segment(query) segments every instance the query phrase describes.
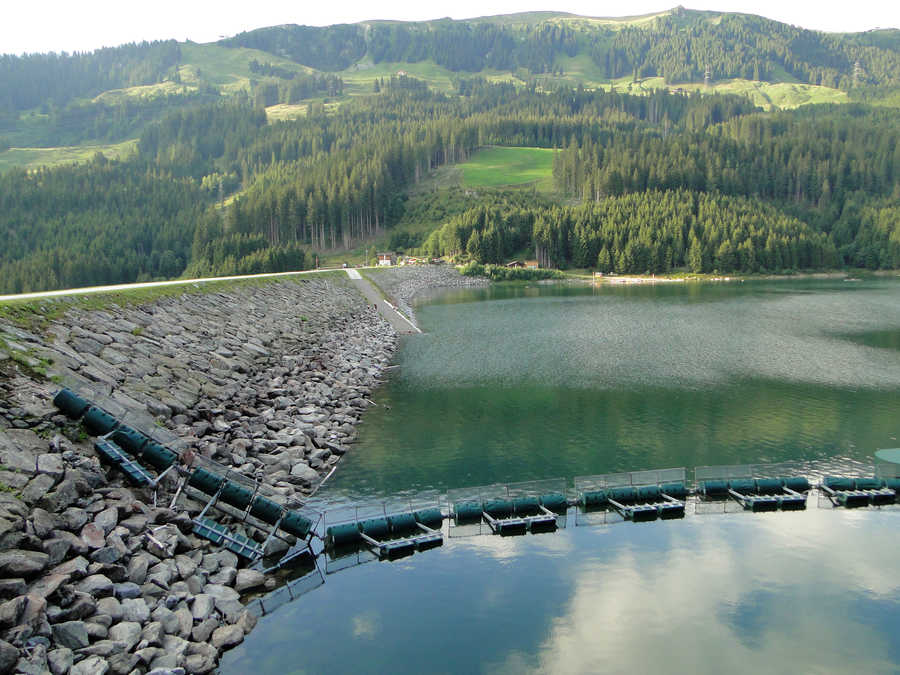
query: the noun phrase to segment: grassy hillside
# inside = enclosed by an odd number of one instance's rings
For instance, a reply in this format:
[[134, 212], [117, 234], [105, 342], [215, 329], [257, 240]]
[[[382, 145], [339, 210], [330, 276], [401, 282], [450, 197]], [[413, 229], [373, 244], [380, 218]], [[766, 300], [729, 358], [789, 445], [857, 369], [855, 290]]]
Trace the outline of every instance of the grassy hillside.
[[16, 167], [28, 169], [34, 169], [43, 166], [53, 167], [62, 165], [90, 161], [98, 152], [110, 159], [120, 159], [128, 156], [135, 151], [137, 143], [135, 139], [116, 144], [71, 146], [46, 148], [11, 148], [4, 152], [0, 152], [0, 172]]
[[399, 73], [405, 73], [409, 76], [425, 81], [432, 89], [448, 92], [452, 90], [452, 79], [456, 76], [453, 72], [430, 61], [424, 61], [416, 63], [394, 62], [383, 62], [376, 64], [369, 59], [363, 59], [339, 73], [346, 86], [346, 92], [351, 95], [372, 94], [375, 81], [383, 79], [388, 80]]
[[296, 74], [309, 74], [315, 70], [271, 53], [242, 47], [234, 48], [220, 46], [216, 44], [201, 44], [188, 42], [181, 44], [182, 61], [179, 66], [179, 76], [183, 82], [195, 84], [201, 81], [208, 82], [218, 87], [225, 94], [241, 91], [249, 91], [251, 79], [259, 80], [264, 78], [253, 74], [250, 68], [251, 61], [266, 62]]

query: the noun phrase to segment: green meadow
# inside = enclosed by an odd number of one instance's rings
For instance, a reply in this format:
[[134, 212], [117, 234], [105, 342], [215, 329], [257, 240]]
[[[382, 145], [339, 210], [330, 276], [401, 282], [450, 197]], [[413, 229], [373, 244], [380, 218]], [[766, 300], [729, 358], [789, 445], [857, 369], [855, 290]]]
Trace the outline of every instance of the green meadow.
[[137, 140], [134, 139], [115, 144], [86, 145], [40, 148], [12, 148], [0, 153], [0, 172], [16, 167], [28, 169], [34, 169], [43, 166], [50, 167], [88, 161], [92, 159], [96, 153], [100, 152], [110, 159], [121, 159], [132, 153], [136, 148]]
[[465, 187], [487, 187], [512, 186], [532, 184], [540, 191], [553, 191], [552, 173], [554, 153], [553, 149], [522, 147], [489, 147], [474, 153], [469, 160], [456, 166], [462, 172], [462, 182]]

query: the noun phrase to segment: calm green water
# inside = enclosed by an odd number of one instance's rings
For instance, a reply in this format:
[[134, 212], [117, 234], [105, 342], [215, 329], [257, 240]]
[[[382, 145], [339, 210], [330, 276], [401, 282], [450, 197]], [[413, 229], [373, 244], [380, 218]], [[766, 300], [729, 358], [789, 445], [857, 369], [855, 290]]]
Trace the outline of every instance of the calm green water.
[[[328, 484], [322, 497], [338, 502], [483, 484], [655, 468], [801, 459], [869, 460], [877, 447], [897, 447], [900, 425], [900, 281], [786, 282], [601, 288], [503, 287], [443, 294], [417, 310], [426, 334], [408, 339], [397, 354], [395, 369], [361, 428], [360, 442]], [[593, 527], [569, 527], [556, 533], [510, 539], [487, 536], [449, 540], [443, 548], [393, 563], [373, 562], [327, 576], [326, 584], [266, 617], [240, 648], [226, 655], [221, 671], [230, 672], [649, 672], [900, 672], [900, 510], [843, 512], [812, 508], [806, 512], [693, 516], [682, 521]]]

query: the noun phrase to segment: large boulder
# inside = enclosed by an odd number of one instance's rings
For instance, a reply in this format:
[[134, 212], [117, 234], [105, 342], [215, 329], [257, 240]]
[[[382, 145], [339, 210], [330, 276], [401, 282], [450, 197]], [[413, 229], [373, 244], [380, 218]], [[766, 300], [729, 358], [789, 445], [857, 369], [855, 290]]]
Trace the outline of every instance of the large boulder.
[[129, 621], [124, 621], [112, 626], [109, 630], [109, 638], [114, 641], [125, 645], [125, 651], [129, 651], [140, 641], [142, 630], [140, 623]]
[[74, 665], [70, 671], [70, 675], [104, 675], [108, 672], [110, 667], [107, 660], [99, 656], [91, 656]]
[[319, 478], [319, 474], [307, 464], [303, 462], [300, 462], [293, 465], [290, 475], [302, 483], [309, 484], [316, 482]]
[[35, 551], [17, 550], [6, 551], [0, 552], [0, 577], [31, 577], [41, 572], [47, 567], [49, 560], [49, 556], [45, 553]]
[[235, 590], [240, 592], [261, 586], [265, 583], [266, 577], [261, 571], [244, 568], [238, 571], [234, 585]]
[[209, 642], [217, 649], [226, 649], [241, 643], [244, 638], [244, 632], [238, 625], [226, 625], [214, 630]]
[[7, 642], [0, 640], [0, 675], [7, 675], [8, 673], [12, 673], [19, 658], [19, 652], [15, 647]]
[[33, 474], [37, 471], [37, 457], [48, 449], [47, 442], [39, 437], [33, 431], [25, 429], [8, 429], [0, 432], [0, 464], [7, 468], [26, 473]]
[[90, 644], [89, 638], [84, 621], [68, 621], [52, 625], [52, 629], [54, 641], [58, 644], [73, 650], [77, 650], [86, 647]]
[[113, 594], [114, 587], [113, 583], [107, 576], [100, 574], [96, 574], [86, 577], [77, 584], [78, 590], [91, 595], [96, 598], [106, 597]]

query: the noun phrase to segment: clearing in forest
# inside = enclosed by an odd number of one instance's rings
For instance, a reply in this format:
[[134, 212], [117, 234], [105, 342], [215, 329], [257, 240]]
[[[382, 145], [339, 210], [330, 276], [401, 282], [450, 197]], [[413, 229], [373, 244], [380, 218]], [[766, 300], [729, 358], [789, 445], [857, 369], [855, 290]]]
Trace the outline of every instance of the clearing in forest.
[[526, 147], [490, 147], [475, 152], [469, 160], [456, 166], [462, 171], [462, 182], [465, 187], [487, 187], [532, 184], [540, 191], [552, 191], [553, 185], [552, 176], [554, 149]]

